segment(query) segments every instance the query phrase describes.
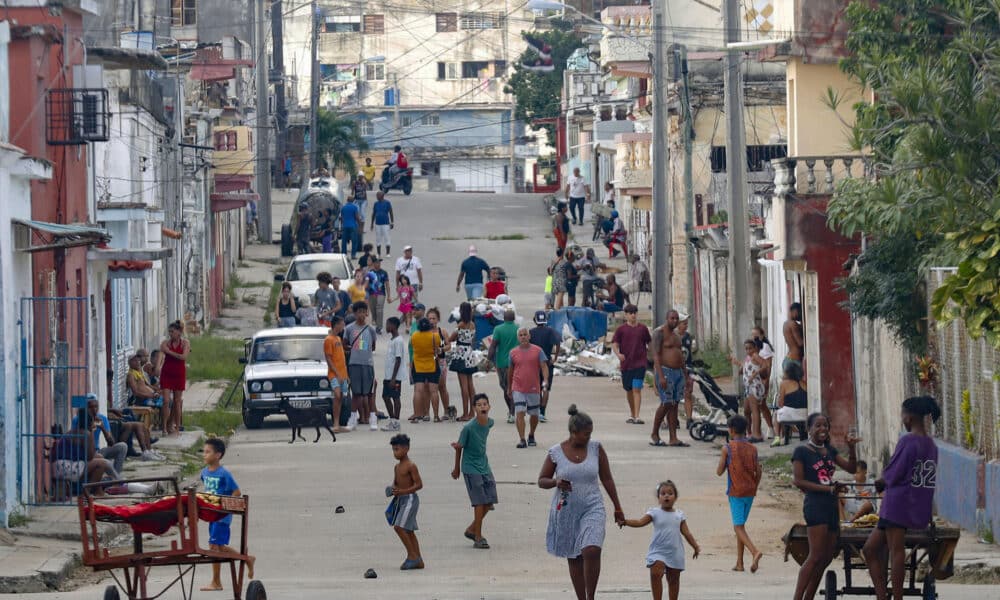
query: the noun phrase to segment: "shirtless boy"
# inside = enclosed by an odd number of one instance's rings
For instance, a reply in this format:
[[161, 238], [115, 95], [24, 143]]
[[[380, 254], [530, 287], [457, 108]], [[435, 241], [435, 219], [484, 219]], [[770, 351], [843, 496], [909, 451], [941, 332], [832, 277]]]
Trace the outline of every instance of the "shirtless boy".
[[386, 490], [387, 495], [395, 498], [396, 505], [391, 524], [407, 551], [407, 557], [400, 567], [401, 570], [423, 569], [424, 565], [415, 532], [417, 528], [416, 516], [419, 506], [418, 492], [422, 487], [422, 481], [416, 465], [409, 459], [410, 438], [402, 433], [392, 437], [390, 442], [394, 457], [398, 462], [394, 468], [394, 476], [393, 485]]
[[783, 325], [783, 333], [787, 348], [787, 355], [782, 364], [782, 373], [786, 370], [789, 364], [793, 362], [798, 364], [799, 367], [803, 367], [803, 340], [801, 318], [801, 304], [797, 302], [790, 304], [788, 314], [788, 318]]
[[[678, 418], [678, 407], [684, 396], [686, 369], [681, 338], [676, 332], [679, 322], [679, 313], [672, 309], [667, 315], [666, 323], [654, 331], [652, 337], [652, 345], [654, 356], [654, 374], [656, 387], [660, 400], [660, 404], [655, 414], [650, 444], [654, 446], [689, 446], [677, 438]], [[666, 417], [669, 433], [669, 443], [664, 443], [659, 436], [660, 427]]]

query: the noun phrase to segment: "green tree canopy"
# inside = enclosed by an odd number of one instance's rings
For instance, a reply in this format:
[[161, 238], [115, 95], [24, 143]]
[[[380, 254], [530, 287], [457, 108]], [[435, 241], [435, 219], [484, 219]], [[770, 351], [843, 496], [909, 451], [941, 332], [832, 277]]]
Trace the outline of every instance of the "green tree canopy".
[[318, 113], [318, 125], [317, 148], [320, 158], [326, 158], [333, 169], [339, 168], [353, 176], [357, 169], [357, 165], [351, 152], [361, 153], [368, 150], [368, 144], [361, 135], [358, 123], [333, 111], [320, 109]]
[[[552, 48], [551, 55], [554, 68], [552, 72], [540, 72], [525, 70], [522, 65], [526, 63], [532, 63], [538, 56], [532, 49], [526, 50], [514, 66], [515, 72], [510, 78], [505, 88], [506, 92], [514, 94], [516, 99], [515, 118], [526, 122], [536, 118], [555, 117], [561, 115], [561, 93], [567, 58], [578, 48], [584, 46], [577, 34], [565, 29], [571, 26], [567, 21], [553, 20], [554, 30], [530, 33], [532, 36], [542, 40]], [[554, 139], [552, 126], [547, 126], [550, 141]]]
[[[935, 293], [930, 304], [935, 318], [944, 321], [961, 317], [973, 338], [985, 335], [992, 345], [1000, 346], [1000, 108], [1000, 4], [992, 0], [881, 0], [878, 4], [857, 0], [846, 11], [852, 29], [846, 44], [853, 54], [841, 64], [842, 69], [875, 94], [875, 103], [857, 105], [853, 132], [855, 149], [871, 155], [876, 177], [843, 181], [829, 208], [830, 223], [848, 236], [864, 231], [876, 247], [872, 255], [884, 258], [877, 265], [888, 276], [902, 267], [917, 271], [930, 266], [958, 266], [958, 270]], [[903, 292], [889, 313], [901, 317], [913, 305]], [[890, 261], [891, 249], [908, 254]]]

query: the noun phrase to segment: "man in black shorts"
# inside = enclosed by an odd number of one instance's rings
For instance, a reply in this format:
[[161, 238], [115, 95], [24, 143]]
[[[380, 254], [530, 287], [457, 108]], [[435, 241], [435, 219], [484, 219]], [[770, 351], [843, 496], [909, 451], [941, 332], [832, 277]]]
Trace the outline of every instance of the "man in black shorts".
[[348, 366], [348, 374], [351, 386], [353, 410], [358, 414], [359, 423], [368, 422], [371, 430], [378, 430], [374, 391], [375, 376], [374, 371], [374, 353], [377, 337], [375, 330], [368, 323], [369, 310], [366, 302], [360, 301], [352, 305], [355, 321], [346, 327], [344, 333], [345, 347], [349, 353]]
[[547, 422], [545, 414], [553, 380], [554, 366], [560, 350], [561, 336], [555, 329], [547, 325], [547, 312], [536, 310], [533, 321], [537, 326], [530, 330], [530, 343], [541, 348], [548, 358], [548, 366], [549, 376], [541, 380], [546, 382], [541, 393], [540, 422]]

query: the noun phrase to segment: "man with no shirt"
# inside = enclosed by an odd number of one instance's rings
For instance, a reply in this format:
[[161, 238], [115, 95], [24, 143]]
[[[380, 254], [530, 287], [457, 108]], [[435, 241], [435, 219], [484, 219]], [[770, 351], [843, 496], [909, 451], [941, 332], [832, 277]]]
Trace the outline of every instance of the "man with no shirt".
[[788, 315], [788, 319], [783, 325], [783, 333], [787, 348], [788, 348], [786, 357], [782, 362], [782, 372], [786, 371], [789, 364], [794, 363], [803, 368], [803, 351], [804, 345], [803, 340], [801, 320], [801, 304], [797, 302], [790, 304]]
[[[654, 374], [656, 387], [660, 400], [660, 404], [655, 414], [650, 444], [654, 446], [688, 446], [677, 438], [678, 418], [678, 407], [684, 396], [686, 370], [681, 338], [676, 332], [679, 322], [679, 313], [672, 309], [668, 314], [666, 323], [654, 331], [652, 338], [652, 344], [654, 356]], [[660, 427], [666, 417], [669, 433], [669, 443], [664, 443], [659, 436]]]

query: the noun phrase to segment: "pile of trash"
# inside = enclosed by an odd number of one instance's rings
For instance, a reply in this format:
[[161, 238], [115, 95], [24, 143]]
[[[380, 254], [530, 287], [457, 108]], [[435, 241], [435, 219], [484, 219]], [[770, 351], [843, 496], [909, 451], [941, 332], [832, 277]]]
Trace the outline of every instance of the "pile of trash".
[[556, 362], [554, 371], [556, 375], [587, 376], [601, 376], [616, 379], [620, 378], [620, 362], [616, 356], [606, 348], [603, 340], [589, 342], [576, 338], [570, 324], [564, 323], [561, 331], [562, 339], [559, 356]]

